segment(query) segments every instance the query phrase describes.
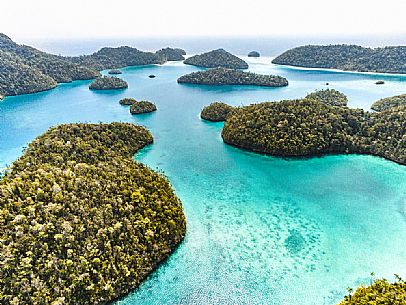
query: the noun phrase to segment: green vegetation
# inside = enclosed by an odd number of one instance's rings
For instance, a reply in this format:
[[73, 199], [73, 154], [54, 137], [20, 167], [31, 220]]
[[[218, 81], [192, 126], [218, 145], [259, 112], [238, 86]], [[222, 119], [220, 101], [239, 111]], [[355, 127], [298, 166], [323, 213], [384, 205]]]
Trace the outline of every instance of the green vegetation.
[[118, 102], [122, 105], [130, 106], [131, 105], [137, 102], [136, 101], [134, 98], [124, 98], [122, 99]]
[[138, 101], [134, 103], [133, 103], [130, 108], [130, 113], [133, 114], [140, 114], [152, 112], [157, 110], [156, 105], [151, 102], [147, 101]]
[[248, 53], [248, 57], [260, 57], [260, 53], [256, 51], [252, 51]]
[[272, 62], [277, 64], [313, 68], [331, 68], [352, 71], [390, 73], [406, 73], [406, 46], [399, 46], [379, 48], [372, 49], [354, 45], [330, 45], [324, 46], [312, 45], [308, 45], [295, 48], [287, 51], [275, 58]]
[[251, 85], [273, 87], [279, 87], [288, 85], [288, 81], [284, 78], [280, 76], [267, 75], [263, 75], [250, 72], [245, 72], [233, 69], [221, 68], [216, 68], [207, 70], [195, 72], [182, 76], [178, 79], [178, 83], [185, 83], [207, 85]]
[[191, 65], [208, 68], [215, 68], [220, 67], [232, 69], [248, 69], [248, 64], [244, 61], [236, 56], [231, 54], [223, 49], [217, 49], [200, 55], [196, 55], [188, 58], [183, 62], [186, 64]]
[[222, 134], [223, 140], [229, 144], [256, 152], [278, 156], [289, 157], [311, 156], [324, 154], [351, 153], [377, 155], [397, 162], [401, 164], [406, 164], [406, 106], [394, 107], [379, 113], [371, 113], [358, 109], [352, 109], [345, 107], [338, 107], [327, 105], [319, 101], [311, 99], [287, 100], [279, 102], [268, 102], [237, 108], [227, 117]]
[[128, 88], [128, 83], [125, 81], [119, 78], [115, 77], [108, 77], [104, 76], [99, 78], [98, 78], [91, 83], [89, 87], [89, 89], [94, 90], [105, 90], [120, 89], [124, 89]]
[[72, 62], [64, 57], [53, 55], [43, 52], [31, 47], [17, 44], [4, 34], [0, 34], [0, 95], [6, 96], [13, 95], [31, 93], [52, 89], [57, 86], [57, 83], [66, 82], [82, 79], [91, 79], [96, 77], [100, 74], [96, 71]]
[[383, 111], [388, 109], [392, 107], [394, 107], [402, 105], [406, 105], [406, 94], [402, 94], [404, 95], [400, 95], [381, 99], [377, 101], [372, 104], [371, 109], [377, 111]]
[[331, 106], [347, 106], [348, 100], [347, 96], [340, 92], [334, 89], [325, 89], [323, 90], [319, 90], [315, 92], [311, 93], [306, 96], [306, 98], [317, 100]]
[[337, 305], [402, 305], [406, 304], [406, 283], [399, 276], [397, 281], [394, 283], [389, 283], [386, 279], [381, 279], [374, 281], [371, 285], [366, 287], [363, 286], [359, 287], [353, 294], [351, 288], [349, 288], [349, 295], [341, 302]]
[[108, 74], [115, 75], [122, 74], [122, 72], [118, 69], [111, 69], [113, 70], [109, 70], [108, 73]]
[[224, 103], [218, 102], [214, 102], [208, 106], [204, 107], [202, 111], [201, 112], [201, 118], [207, 120], [215, 122], [224, 121], [225, 121], [227, 117], [234, 108], [234, 107], [231, 106]]
[[170, 48], [164, 48], [158, 51], [155, 53], [162, 57], [165, 61], [180, 61], [185, 59], [186, 58], [182, 55], [186, 55], [186, 53], [183, 49], [175, 48], [176, 49]]
[[134, 288], [172, 252], [184, 237], [186, 225], [181, 203], [174, 193], [167, 179], [131, 159], [138, 150], [153, 141], [151, 134], [143, 127], [122, 123], [107, 124], [76, 124], [62, 125], [51, 129], [31, 143], [23, 156], [14, 163], [0, 182], [0, 265], [0, 299], [2, 304], [103, 304], [127, 293]]

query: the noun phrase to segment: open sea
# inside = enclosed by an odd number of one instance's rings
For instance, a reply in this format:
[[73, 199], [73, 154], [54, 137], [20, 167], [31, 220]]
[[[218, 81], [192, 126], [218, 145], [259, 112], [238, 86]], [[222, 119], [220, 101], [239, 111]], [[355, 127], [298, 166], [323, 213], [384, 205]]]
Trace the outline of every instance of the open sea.
[[[257, 102], [299, 98], [314, 90], [326, 88], [325, 84], [346, 94], [350, 100], [349, 106], [367, 109], [379, 98], [406, 93], [406, 76], [304, 69], [271, 65], [271, 56], [252, 59], [240, 56], [250, 64], [250, 71], [285, 76], [289, 81], [289, 86], [282, 88], [180, 85], [175, 80], [180, 76], [200, 69], [177, 62], [149, 66], [124, 68], [121, 77], [129, 83], [129, 89], [120, 91], [93, 92], [88, 89], [89, 81], [76, 81], [46, 92], [7, 98], [0, 102], [0, 169], [21, 156], [22, 148], [53, 125], [72, 122], [101, 122], [124, 121], [146, 126], [154, 134], [154, 143], [137, 154], [135, 159], [167, 175], [183, 204], [187, 219], [187, 234], [185, 240], [171, 257], [166, 261], [138, 288], [114, 304], [243, 304], [312, 305], [335, 304], [347, 293], [346, 288], [371, 283], [371, 271], [378, 277], [393, 279], [394, 273], [406, 278], [406, 167], [377, 157], [356, 155], [340, 155], [291, 160], [254, 154], [224, 144], [220, 135], [223, 124], [203, 122], [199, 116], [201, 109], [215, 100], [235, 105], [245, 105]], [[132, 116], [127, 107], [119, 105], [118, 101], [124, 97], [152, 100], [159, 110], [151, 114]], [[61, 43], [44, 49], [65, 54], [88, 53], [97, 49], [98, 45], [87, 46], [65, 43], [65, 53]], [[217, 45], [243, 55], [246, 50], [261, 49], [249, 46], [242, 48]], [[384, 80], [385, 84], [381, 86], [374, 85], [377, 80]], [[195, 53], [199, 51], [197, 46], [187, 48]], [[161, 43], [156, 49], [170, 44]], [[147, 78], [155, 73], [156, 79]], [[201, 52], [209, 49], [201, 46]]]

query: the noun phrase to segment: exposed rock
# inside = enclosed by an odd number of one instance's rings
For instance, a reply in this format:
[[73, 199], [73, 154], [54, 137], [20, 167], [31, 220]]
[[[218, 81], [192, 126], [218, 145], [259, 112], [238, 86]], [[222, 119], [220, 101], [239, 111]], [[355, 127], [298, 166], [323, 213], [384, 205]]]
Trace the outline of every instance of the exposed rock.
[[95, 80], [90, 84], [89, 89], [94, 90], [105, 90], [120, 89], [124, 89], [128, 88], [128, 83], [125, 81], [119, 78], [115, 77], [108, 77], [104, 76], [100, 78], [98, 78]]
[[208, 68], [213, 68], [220, 67], [234, 69], [248, 69], [248, 64], [244, 61], [236, 56], [228, 52], [223, 49], [217, 49], [200, 55], [196, 55], [188, 58], [183, 62], [186, 64], [191, 65]]
[[137, 102], [132, 104], [130, 108], [130, 113], [133, 114], [142, 114], [152, 112], [157, 110], [156, 105], [151, 102], [147, 101], [137, 101]]
[[386, 83], [382, 80], [377, 81], [374, 83], [377, 85], [381, 85]]
[[152, 74], [147, 77], [151, 78], [155, 78], [156, 76]]

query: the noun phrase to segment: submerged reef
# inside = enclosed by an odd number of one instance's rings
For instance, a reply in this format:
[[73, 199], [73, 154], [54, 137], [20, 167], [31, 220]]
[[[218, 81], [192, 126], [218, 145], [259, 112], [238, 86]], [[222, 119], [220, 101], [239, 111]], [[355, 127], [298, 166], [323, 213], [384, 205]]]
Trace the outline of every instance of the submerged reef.
[[311, 93], [306, 96], [306, 98], [317, 100], [331, 106], [347, 106], [348, 100], [348, 99], [346, 95], [334, 89], [325, 89], [323, 90], [319, 90], [315, 92]]
[[224, 68], [214, 68], [209, 70], [194, 72], [180, 77], [177, 81], [180, 83], [199, 84], [204, 85], [251, 85], [271, 87], [280, 87], [288, 85], [288, 81], [284, 78], [280, 76], [258, 74], [250, 72], [245, 72], [237, 70]]
[[138, 101], [134, 103], [133, 103], [130, 108], [130, 113], [133, 114], [138, 114], [149, 113], [157, 110], [156, 106], [154, 103], [147, 101]]
[[307, 98], [300, 100], [287, 100], [279, 102], [268, 102], [235, 108], [227, 118], [222, 132], [222, 136], [225, 143], [259, 153], [285, 157], [304, 157], [327, 154], [368, 154], [380, 156], [402, 164], [406, 164], [406, 105], [394, 107], [378, 113], [372, 113], [359, 109], [352, 109], [345, 107], [331, 106], [317, 100]]
[[128, 83], [125, 81], [119, 78], [115, 77], [108, 77], [102, 76], [104, 77], [98, 78], [95, 80], [90, 84], [89, 89], [94, 90], [105, 90], [120, 89], [124, 89], [128, 88]]
[[234, 107], [231, 106], [221, 102], [214, 102], [208, 106], [204, 107], [202, 111], [201, 112], [201, 118], [207, 120], [215, 122], [225, 121], [227, 117], [234, 108]]
[[2, 304], [104, 304], [125, 294], [136, 287], [175, 249], [185, 236], [186, 224], [181, 203], [166, 178], [133, 160], [132, 156], [140, 149], [153, 141], [152, 135], [145, 128], [125, 123], [106, 124], [71, 124], [54, 127], [32, 142], [22, 157], [15, 161], [0, 182], [0, 240], [0, 299]]
[[377, 101], [372, 104], [371, 109], [380, 112], [378, 111], [383, 111], [389, 109], [389, 108], [398, 106], [402, 105], [406, 105], [406, 94], [402, 94], [404, 95], [399, 95], [391, 97], [384, 98]]
[[218, 50], [213, 50], [209, 52], [187, 58], [184, 62], [186, 64], [191, 65], [208, 68], [213, 68], [220, 67], [232, 69], [247, 69], [248, 65], [245, 61], [232, 54], [228, 52], [223, 49], [216, 49]]

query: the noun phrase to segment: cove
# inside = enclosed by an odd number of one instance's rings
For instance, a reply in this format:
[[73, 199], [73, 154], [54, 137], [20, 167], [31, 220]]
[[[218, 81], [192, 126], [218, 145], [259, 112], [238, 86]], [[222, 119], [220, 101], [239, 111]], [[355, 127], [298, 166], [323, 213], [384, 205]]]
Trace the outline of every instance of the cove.
[[[221, 87], [182, 85], [176, 83], [177, 77], [200, 69], [180, 63], [169, 63], [162, 66], [133, 67], [125, 68], [121, 77], [129, 83], [129, 89], [122, 91], [94, 92], [88, 90], [89, 80], [64, 84], [53, 90], [36, 94], [8, 98], [0, 103], [0, 164], [1, 168], [17, 159], [25, 145], [53, 125], [70, 122], [100, 122], [123, 121], [144, 125], [153, 132], [155, 143], [135, 156], [137, 160], [163, 172], [167, 175], [184, 205], [188, 224], [186, 239], [172, 256], [137, 289], [115, 304], [335, 304], [346, 292], [346, 288], [370, 282], [370, 273], [375, 272], [376, 276], [392, 278], [394, 273], [406, 277], [406, 206], [406, 167], [377, 157], [352, 155], [288, 160], [258, 155], [225, 145], [220, 136], [222, 123], [210, 123], [199, 120], [200, 109], [214, 101], [221, 101], [234, 105], [301, 97], [330, 83], [330, 87], [343, 92], [350, 98], [349, 106], [367, 109], [376, 99], [403, 93], [406, 76], [384, 75], [291, 69], [270, 64], [271, 59], [264, 57], [259, 59], [247, 59], [253, 72], [277, 74], [289, 79], [289, 86], [284, 88], [237, 87], [231, 86]], [[128, 108], [117, 104], [122, 97], [151, 100], [158, 106], [158, 112], [139, 116], [130, 116]], [[385, 86], [375, 86], [376, 78], [385, 79]], [[157, 75], [153, 80], [147, 77], [151, 74]]]

